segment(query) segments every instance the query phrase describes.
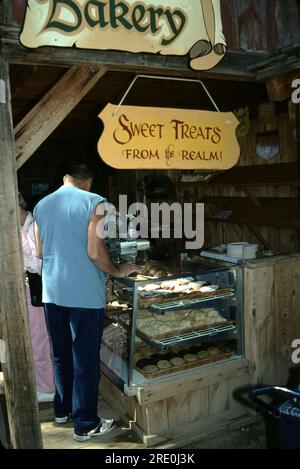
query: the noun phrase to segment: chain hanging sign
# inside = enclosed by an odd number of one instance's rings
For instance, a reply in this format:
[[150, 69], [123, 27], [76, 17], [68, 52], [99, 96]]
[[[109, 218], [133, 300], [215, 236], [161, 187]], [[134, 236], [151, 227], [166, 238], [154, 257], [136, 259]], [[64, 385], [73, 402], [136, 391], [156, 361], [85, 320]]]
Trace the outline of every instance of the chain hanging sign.
[[118, 169], [175, 169], [190, 170], [194, 169], [213, 170], [226, 170], [231, 168], [239, 161], [240, 149], [236, 134], [236, 128], [240, 124], [233, 113], [161, 108], [129, 106], [120, 106], [115, 114], [116, 105], [108, 104], [99, 115], [104, 125], [104, 130], [98, 143], [98, 152], [102, 159], [109, 165]]
[[217, 65], [226, 53], [226, 43], [223, 32], [220, 0], [106, 0], [28, 0], [24, 25], [20, 37], [21, 44], [29, 48], [36, 48], [42, 46], [73, 47], [87, 49], [112, 50], [125, 51], [136, 53], [149, 53], [165, 55], [188, 55], [190, 67], [195, 70], [208, 70]]

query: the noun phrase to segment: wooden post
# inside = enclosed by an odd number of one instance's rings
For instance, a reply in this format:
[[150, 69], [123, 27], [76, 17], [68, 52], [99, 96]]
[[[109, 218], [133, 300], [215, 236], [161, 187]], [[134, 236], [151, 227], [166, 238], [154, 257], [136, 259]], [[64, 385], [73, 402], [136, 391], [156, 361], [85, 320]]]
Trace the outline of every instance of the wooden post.
[[10, 102], [10, 92], [8, 66], [2, 55], [0, 37], [0, 339], [5, 343], [5, 357], [1, 354], [3, 363], [4, 383], [11, 441], [13, 448], [35, 449], [42, 448], [42, 442], [32, 358], [31, 343], [24, 280], [24, 272], [19, 229], [19, 215], [17, 186], [15, 145], [13, 135], [12, 120]]

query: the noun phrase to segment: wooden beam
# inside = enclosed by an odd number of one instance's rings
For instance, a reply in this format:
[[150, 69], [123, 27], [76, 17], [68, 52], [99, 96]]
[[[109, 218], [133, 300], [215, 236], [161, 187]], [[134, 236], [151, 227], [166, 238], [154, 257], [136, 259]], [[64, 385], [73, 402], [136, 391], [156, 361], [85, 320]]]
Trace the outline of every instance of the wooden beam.
[[3, 58], [0, 41], [0, 184], [0, 324], [0, 339], [4, 341], [5, 347], [5, 358], [1, 353], [4, 383], [11, 441], [14, 448], [28, 448], [35, 449], [42, 448], [42, 442], [35, 383], [26, 297], [25, 292], [23, 258], [22, 260], [19, 224], [19, 214], [15, 150], [12, 126], [8, 67]]
[[285, 187], [300, 186], [300, 162], [296, 161], [294, 161], [287, 163], [278, 163], [270, 165], [235, 166], [234, 168], [224, 172], [208, 183], [180, 183], [178, 187], [182, 188], [191, 187], [196, 184], [198, 188], [221, 187], [228, 186], [240, 188], [247, 187], [247, 188], [268, 186], [281, 187]]
[[17, 170], [23, 165], [75, 107], [81, 100], [107, 71], [106, 67], [96, 67], [90, 66], [86, 67], [72, 66], [59, 81], [23, 119], [15, 128], [14, 133], [16, 142]]
[[250, 71], [256, 72], [256, 79], [262, 81], [272, 77], [299, 70], [300, 66], [300, 46], [298, 45], [281, 53], [277, 55], [272, 57], [264, 63], [262, 62], [257, 66], [251, 67]]
[[62, 66], [83, 65], [90, 65], [90, 64], [107, 66], [111, 70], [151, 73], [157, 73], [167, 75], [194, 77], [196, 78], [203, 77], [207, 78], [232, 79], [251, 81], [255, 81], [255, 72], [249, 71], [249, 67], [253, 67], [270, 57], [267, 53], [261, 52], [245, 51], [237, 50], [228, 51], [225, 58], [215, 67], [212, 70], [200, 72], [193, 71], [188, 66], [188, 60], [187, 56], [170, 56], [155, 54], [143, 53], [135, 54], [127, 52], [94, 50], [86, 50], [75, 48], [45, 47], [31, 50], [24, 47], [19, 43], [20, 28], [9, 26], [0, 25], [0, 32], [3, 38], [3, 47], [6, 60], [10, 63], [32, 65], [58, 65]]

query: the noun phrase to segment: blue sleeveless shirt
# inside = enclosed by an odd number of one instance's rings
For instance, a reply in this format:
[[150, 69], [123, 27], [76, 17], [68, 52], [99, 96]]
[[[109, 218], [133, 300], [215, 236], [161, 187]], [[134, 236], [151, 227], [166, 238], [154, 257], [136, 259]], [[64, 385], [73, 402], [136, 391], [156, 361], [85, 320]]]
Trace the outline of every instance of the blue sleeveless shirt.
[[95, 309], [104, 308], [105, 304], [105, 275], [89, 258], [87, 252], [87, 235], [89, 219], [98, 204], [107, 200], [95, 194], [87, 192], [73, 186], [62, 186], [60, 189], [41, 200], [34, 209], [34, 217], [37, 224], [42, 245], [43, 257], [42, 277], [43, 283], [43, 302], [55, 304], [60, 306]]

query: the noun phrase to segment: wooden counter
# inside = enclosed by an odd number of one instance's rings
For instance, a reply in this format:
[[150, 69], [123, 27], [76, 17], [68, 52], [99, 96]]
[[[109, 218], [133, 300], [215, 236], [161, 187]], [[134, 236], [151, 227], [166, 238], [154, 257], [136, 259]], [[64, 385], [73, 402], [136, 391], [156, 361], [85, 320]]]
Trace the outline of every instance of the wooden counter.
[[106, 378], [102, 376], [101, 393], [123, 416], [131, 421], [131, 425], [144, 442], [150, 446], [166, 441], [168, 445], [184, 444], [211, 432], [224, 430], [229, 426], [242, 426], [250, 422], [257, 415], [240, 400], [241, 396], [247, 397], [247, 390], [259, 384], [286, 384], [292, 364], [292, 342], [300, 336], [300, 254], [270, 258], [265, 258], [247, 262], [244, 268], [244, 317], [245, 357], [233, 359], [229, 361], [191, 370], [180, 375], [171, 376], [159, 384], [154, 382], [144, 387], [138, 388], [136, 397], [126, 397]]

